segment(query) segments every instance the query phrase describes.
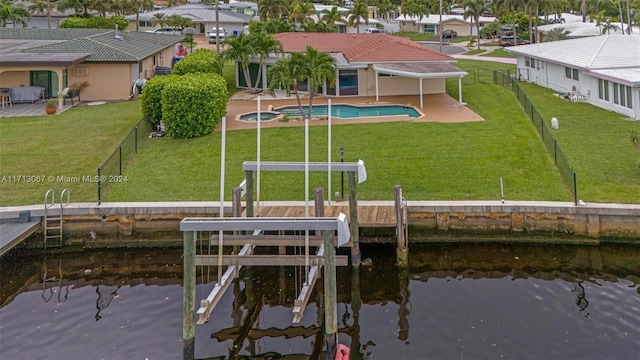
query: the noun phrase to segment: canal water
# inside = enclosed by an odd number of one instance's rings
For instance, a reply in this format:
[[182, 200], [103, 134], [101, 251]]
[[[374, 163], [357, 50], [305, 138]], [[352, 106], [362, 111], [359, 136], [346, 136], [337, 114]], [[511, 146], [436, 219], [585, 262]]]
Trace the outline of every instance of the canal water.
[[[362, 245], [363, 258], [372, 259], [357, 273], [345, 268], [338, 268], [338, 309], [339, 342], [351, 347], [351, 359], [637, 359], [640, 353], [640, 247], [624, 245], [608, 246], [566, 246], [467, 244], [440, 244], [411, 246], [408, 271], [399, 271], [395, 266], [395, 248], [387, 245]], [[118, 249], [107, 251], [80, 251], [61, 254], [52, 252], [13, 250], [0, 258], [0, 359], [180, 359], [182, 355], [182, 262], [180, 249]], [[320, 280], [300, 324], [292, 324], [292, 308], [303, 274], [299, 268], [263, 268], [244, 268], [240, 277], [227, 291], [213, 312], [210, 322], [196, 327], [196, 357], [200, 359], [322, 359], [322, 307]], [[197, 301], [208, 296], [217, 277], [215, 268], [198, 268]]]

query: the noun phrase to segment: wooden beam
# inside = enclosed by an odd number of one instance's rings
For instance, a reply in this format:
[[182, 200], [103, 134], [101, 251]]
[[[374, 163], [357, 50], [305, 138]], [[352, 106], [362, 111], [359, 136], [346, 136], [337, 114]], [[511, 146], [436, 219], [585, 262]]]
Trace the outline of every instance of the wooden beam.
[[[223, 255], [222, 260], [222, 266], [229, 266], [237, 265], [246, 266], [305, 266], [305, 255], [253, 255], [249, 256], [229, 255]], [[196, 255], [196, 266], [218, 266], [218, 259], [217, 255]], [[336, 256], [336, 266], [348, 266], [348, 255]], [[310, 256], [311, 260], [319, 265], [324, 265], [324, 259], [320, 256]]]
[[[309, 300], [311, 293], [316, 281], [320, 276], [320, 268], [323, 266], [319, 264], [319, 259], [314, 259], [314, 264], [310, 269], [306, 280], [297, 299], [294, 302], [294, 306], [292, 311], [294, 315], [293, 323], [299, 323], [303, 316], [304, 310]], [[316, 257], [321, 258], [324, 256], [324, 248], [325, 247], [321, 246], [316, 253]], [[303, 266], [304, 264], [304, 256], [303, 258]]]
[[[222, 277], [220, 282], [216, 284], [207, 298], [201, 301], [200, 307], [196, 313], [200, 316], [196, 324], [203, 324], [207, 322], [210, 316], [211, 311], [215, 308], [215, 306], [240, 270], [243, 264], [229, 266]], [[239, 253], [237, 257], [247, 257], [252, 254], [254, 245], [246, 244]], [[214, 255], [215, 259], [214, 264], [218, 265], [217, 255]], [[193, 266], [194, 271], [195, 273], [195, 266]]]

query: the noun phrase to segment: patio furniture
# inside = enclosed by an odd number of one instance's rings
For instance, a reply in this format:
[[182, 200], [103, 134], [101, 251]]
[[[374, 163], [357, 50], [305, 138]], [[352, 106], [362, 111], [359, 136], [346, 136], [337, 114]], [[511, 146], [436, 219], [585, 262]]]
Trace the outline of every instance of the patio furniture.
[[12, 103], [11, 94], [7, 91], [5, 92], [0, 92], [0, 102], [3, 110], [6, 106], [12, 107]]
[[38, 86], [21, 86], [15, 87], [9, 89], [10, 96], [13, 103], [25, 102], [29, 102], [33, 103], [40, 100], [44, 100], [45, 88]]
[[63, 104], [66, 105], [66, 102], [68, 98], [71, 102], [72, 107], [74, 104], [74, 98], [78, 97], [77, 98], [77, 99], [79, 102], [81, 101], [80, 96], [80, 91], [69, 90], [66, 96], [63, 100]]

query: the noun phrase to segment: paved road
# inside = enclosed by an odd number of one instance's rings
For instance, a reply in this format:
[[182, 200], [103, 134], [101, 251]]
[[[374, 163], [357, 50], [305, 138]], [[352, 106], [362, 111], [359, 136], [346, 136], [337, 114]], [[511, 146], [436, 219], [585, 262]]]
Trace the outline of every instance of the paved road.
[[[442, 53], [460, 59], [466, 59], [497, 62], [512, 64], [517, 64], [517, 59], [513, 58], [497, 57], [474, 55], [462, 55], [469, 50], [461, 43], [453, 43], [449, 45], [442, 45]], [[437, 42], [418, 42], [436, 51], [440, 51], [440, 44]], [[500, 47], [494, 46], [481, 46], [489, 52], [499, 48]]]

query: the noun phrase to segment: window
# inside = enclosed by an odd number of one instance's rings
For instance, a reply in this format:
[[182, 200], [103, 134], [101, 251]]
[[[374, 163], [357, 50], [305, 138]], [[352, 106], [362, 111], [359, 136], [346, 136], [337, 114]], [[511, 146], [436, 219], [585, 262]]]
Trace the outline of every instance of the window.
[[526, 67], [530, 67], [530, 65], [531, 59], [527, 57], [525, 59]]
[[576, 80], [576, 81], [579, 80], [579, 73], [578, 69], [574, 69], [567, 67], [565, 67], [565, 76], [566, 78]]
[[347, 95], [358, 95], [358, 70], [339, 70], [338, 80], [339, 94], [340, 96]]
[[536, 67], [536, 61], [538, 60], [531, 59], [530, 67], [533, 69], [537, 68]]
[[613, 84], [614, 99], [614, 103], [623, 106], [627, 107], [631, 109], [633, 101], [632, 98], [632, 91], [631, 87], [620, 84]]
[[599, 78], [598, 83], [599, 87], [598, 94], [599, 99], [607, 101], [609, 101], [609, 81], [600, 79]]

